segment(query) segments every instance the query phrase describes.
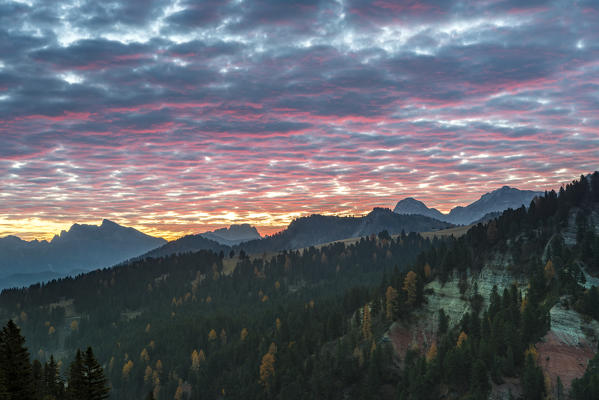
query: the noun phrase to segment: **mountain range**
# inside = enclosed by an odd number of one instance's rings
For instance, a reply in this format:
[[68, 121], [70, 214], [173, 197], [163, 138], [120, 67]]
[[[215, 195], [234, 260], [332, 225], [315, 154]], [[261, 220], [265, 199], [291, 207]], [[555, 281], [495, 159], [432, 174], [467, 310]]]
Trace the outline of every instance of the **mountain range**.
[[152, 237], [129, 227], [124, 227], [106, 219], [99, 226], [82, 224], [75, 224], [67, 231], [63, 231], [49, 241], [26, 241], [14, 236], [8, 236], [0, 239], [0, 289], [17, 285], [24, 285], [110, 266], [141, 254], [167, 243], [164, 239]]
[[393, 212], [389, 209], [377, 208], [363, 217], [349, 217], [329, 216], [316, 214], [296, 219], [284, 230], [274, 235], [262, 238], [254, 226], [247, 224], [236, 225], [198, 234], [188, 235], [170, 242], [144, 234], [132, 228], [123, 227], [109, 220], [103, 220], [100, 226], [75, 224], [67, 231], [63, 231], [50, 241], [25, 241], [15, 236], [0, 237], [0, 289], [15, 286], [23, 286], [114, 265], [133, 258], [137, 259], [208, 250], [227, 253], [233, 250], [249, 253], [261, 253], [302, 248], [345, 239], [375, 234], [385, 230], [390, 233], [431, 231], [488, 220], [499, 215], [503, 210], [529, 204], [531, 200], [542, 192], [524, 191], [505, 186], [500, 189], [485, 194], [477, 201], [465, 207], [455, 207], [447, 215], [413, 198], [407, 198], [398, 202]]
[[385, 231], [392, 235], [403, 232], [422, 232], [450, 228], [451, 224], [421, 215], [400, 215], [385, 208], [375, 208], [370, 213], [362, 217], [341, 217], [337, 216], [313, 215], [296, 219], [283, 231], [263, 239], [242, 243], [236, 247], [250, 253], [259, 253], [302, 248], [345, 239], [361, 237]]
[[434, 208], [429, 208], [422, 202], [413, 198], [409, 197], [399, 201], [395, 207], [394, 212], [398, 214], [407, 215], [421, 215], [458, 225], [468, 225], [480, 220], [484, 220], [487, 214], [501, 212], [509, 208], [516, 209], [523, 205], [528, 207], [532, 199], [543, 194], [543, 192], [525, 190], [521, 190], [507, 186], [482, 195], [480, 199], [464, 207], [460, 206], [451, 209], [447, 215]]

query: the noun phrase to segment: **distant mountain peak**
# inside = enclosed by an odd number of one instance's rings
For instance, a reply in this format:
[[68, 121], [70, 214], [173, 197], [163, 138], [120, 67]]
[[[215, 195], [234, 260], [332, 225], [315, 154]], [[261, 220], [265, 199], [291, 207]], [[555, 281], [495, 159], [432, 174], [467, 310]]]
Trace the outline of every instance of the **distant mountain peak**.
[[31, 280], [41, 272], [53, 271], [60, 274], [67, 274], [75, 270], [89, 270], [110, 266], [145, 253], [166, 243], [164, 239], [153, 237], [131, 228], [122, 226], [104, 218], [100, 226], [74, 223], [68, 230], [63, 230], [50, 241], [24, 241], [15, 237], [0, 240], [0, 278], [17, 273], [31, 274]]
[[262, 238], [255, 227], [245, 223], [243, 224], [234, 224], [227, 228], [226, 227], [203, 233], [199, 235], [223, 245], [232, 246], [244, 242]]
[[398, 214], [409, 215], [421, 215], [440, 220], [444, 221], [443, 220], [444, 215], [436, 209], [432, 208], [428, 208], [423, 202], [416, 199], [412, 197], [408, 197], [399, 201], [396, 205], [393, 211]]
[[116, 226], [120, 227], [122, 226], [112, 221], [107, 219], [103, 219], [101, 225], [99, 226], [104, 227], [112, 227]]
[[459, 225], [468, 225], [482, 218], [490, 213], [501, 212], [509, 208], [518, 208], [523, 205], [528, 206], [531, 200], [542, 193], [528, 190], [522, 190], [505, 185], [497, 189], [484, 194], [476, 201], [466, 206], [455, 206], [448, 214], [444, 214], [433, 208], [429, 208], [423, 203], [410, 197], [404, 199], [398, 202], [394, 211], [399, 214], [415, 214], [422, 215]]

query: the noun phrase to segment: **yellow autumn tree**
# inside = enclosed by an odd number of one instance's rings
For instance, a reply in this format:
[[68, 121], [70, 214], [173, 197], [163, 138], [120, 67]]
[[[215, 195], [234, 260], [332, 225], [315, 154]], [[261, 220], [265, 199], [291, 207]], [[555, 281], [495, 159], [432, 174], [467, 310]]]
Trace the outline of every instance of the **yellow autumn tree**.
[[396, 290], [392, 286], [388, 286], [387, 290], [386, 291], [386, 316], [388, 320], [392, 320], [394, 315], [393, 308], [394, 310], [395, 301], [397, 298], [398, 294]]
[[525, 297], [521, 304], [520, 310], [522, 314], [526, 308], [528, 303], [528, 299]]
[[459, 335], [457, 343], [457, 347], [461, 347], [462, 345], [468, 338], [467, 334], [463, 331]]
[[275, 290], [279, 290], [281, 285], [280, 284], [279, 280], [278, 282], [277, 280], [274, 284]]
[[240, 336], [241, 341], [245, 341], [249, 333], [248, 332], [247, 328], [243, 328], [241, 331]]
[[148, 365], [145, 370], [144, 375], [144, 382], [149, 383], [152, 378], [153, 372], [152, 368]]
[[268, 352], [274, 355], [275, 354], [277, 353], [277, 347], [275, 343], [273, 342], [271, 342]]
[[155, 369], [158, 374], [162, 373], [163, 368], [163, 364], [162, 364], [161, 360], [157, 360], [155, 367]]
[[52, 326], [50, 326], [48, 330], [48, 335], [53, 335], [55, 333], [56, 329]]
[[145, 331], [147, 333], [149, 333], [151, 328], [151, 326], [149, 322], [146, 326]]
[[426, 361], [429, 362], [434, 359], [437, 355], [438, 350], [437, 349], [436, 341], [433, 341], [433, 342], [426, 355]]
[[205, 353], [203, 349], [202, 348], [199, 352], [199, 359], [200, 365], [206, 361], [206, 357]]
[[182, 382], [180, 379], [174, 396], [174, 400], [182, 400], [183, 398], [183, 391]]
[[260, 383], [264, 386], [267, 391], [269, 391], [271, 382], [275, 374], [275, 360], [276, 346], [273, 342], [270, 347], [268, 352], [263, 356], [262, 361], [260, 367]]
[[215, 330], [213, 329], [209, 331], [208, 340], [210, 341], [212, 341], [216, 340], [217, 336], [217, 334]]
[[134, 365], [132, 361], [130, 360], [129, 360], [123, 365], [122, 372], [122, 376], [124, 380], [127, 380]]
[[149, 356], [148, 352], [146, 348], [145, 348], [141, 351], [140, 355], [140, 359], [145, 362], [147, 363], [149, 360]]
[[432, 272], [431, 266], [427, 263], [426, 263], [424, 267], [424, 275], [427, 280], [429, 280], [431, 276]]
[[74, 320], [70, 323], [70, 327], [71, 331], [77, 331], [79, 327], [79, 324], [77, 320]]
[[371, 321], [370, 308], [368, 304], [366, 304], [363, 309], [362, 331], [363, 337], [366, 341], [370, 341], [372, 337], [371, 325]]
[[555, 275], [555, 270], [553, 264], [551, 260], [548, 260], [544, 268], [544, 275], [547, 283], [550, 283], [553, 279]]
[[407, 301], [409, 305], [414, 305], [416, 301], [417, 291], [417, 274], [413, 271], [409, 271], [406, 276], [404, 280], [403, 290], [407, 292]]
[[280, 318], [276, 318], [275, 325], [277, 333], [279, 331], [280, 331], [282, 324]]
[[358, 363], [360, 367], [363, 365], [364, 361], [364, 355], [362, 349], [359, 347], [357, 346], [354, 348], [353, 355], [358, 361]]
[[192, 352], [191, 356], [192, 366], [191, 364], [191, 369], [195, 372], [197, 372], [199, 370], [200, 364], [200, 360], [199, 353], [198, 351], [194, 349]]
[[538, 353], [534, 345], [530, 345], [526, 351], [525, 352], [525, 359], [530, 355], [531, 355], [534, 361], [537, 362], [538, 362]]

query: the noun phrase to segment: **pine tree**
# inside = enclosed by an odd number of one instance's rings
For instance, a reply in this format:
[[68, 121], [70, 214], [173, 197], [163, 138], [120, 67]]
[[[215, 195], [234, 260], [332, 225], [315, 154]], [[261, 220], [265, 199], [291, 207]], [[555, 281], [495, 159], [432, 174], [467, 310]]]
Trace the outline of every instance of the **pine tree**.
[[5, 389], [9, 399], [29, 400], [33, 400], [35, 396], [33, 385], [32, 367], [29, 358], [29, 354], [26, 347], [24, 346], [25, 340], [20, 334], [20, 330], [11, 319], [0, 333], [0, 366], [5, 384]]

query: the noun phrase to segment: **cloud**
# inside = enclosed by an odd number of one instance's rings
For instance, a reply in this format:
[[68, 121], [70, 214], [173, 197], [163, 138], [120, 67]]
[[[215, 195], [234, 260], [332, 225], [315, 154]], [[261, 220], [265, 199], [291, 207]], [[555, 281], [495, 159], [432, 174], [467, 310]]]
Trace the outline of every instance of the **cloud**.
[[[67, 0], [55, 2], [0, 3], [0, 197], [0, 235], [21, 232], [28, 238], [52, 236], [54, 227], [109, 218], [157, 234], [171, 237], [243, 221], [259, 225], [263, 232], [272, 233], [298, 215], [321, 212], [360, 214], [376, 206], [393, 206], [398, 199], [412, 195], [442, 210], [475, 200], [483, 192], [508, 184], [527, 189], [550, 189], [598, 167], [599, 8], [594, 1], [459, 1], [417, 0], [398, 3], [384, 0], [306, 1], [112, 1], [100, 2]], [[22, 230], [16, 225], [29, 223], [32, 227]]]

